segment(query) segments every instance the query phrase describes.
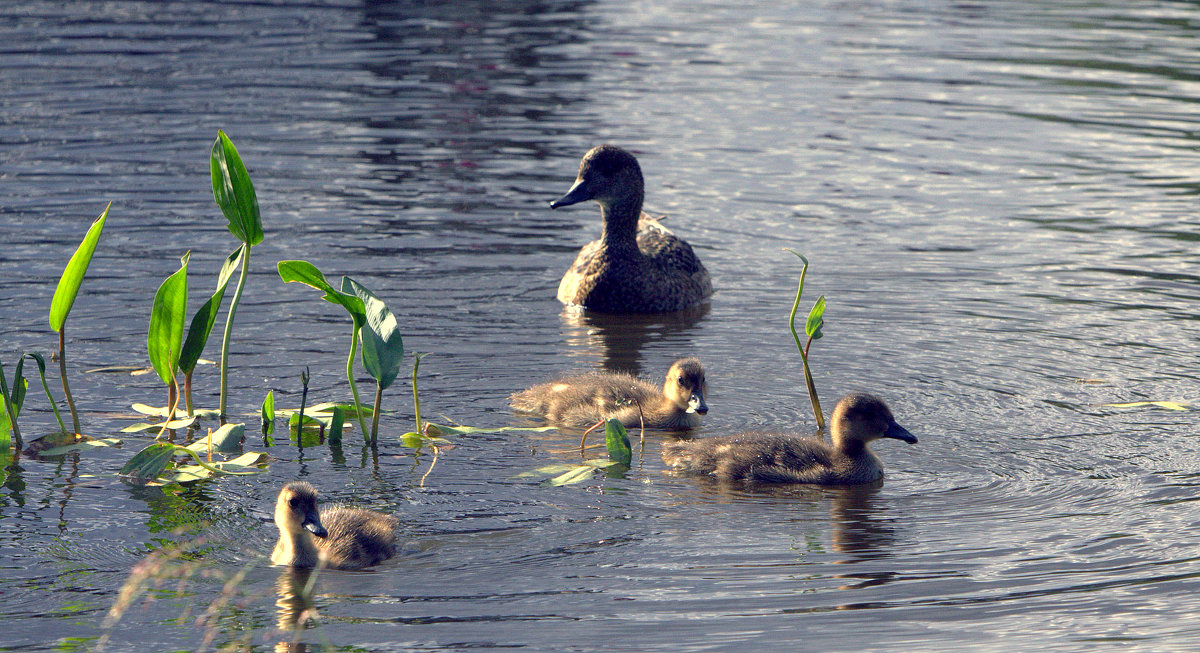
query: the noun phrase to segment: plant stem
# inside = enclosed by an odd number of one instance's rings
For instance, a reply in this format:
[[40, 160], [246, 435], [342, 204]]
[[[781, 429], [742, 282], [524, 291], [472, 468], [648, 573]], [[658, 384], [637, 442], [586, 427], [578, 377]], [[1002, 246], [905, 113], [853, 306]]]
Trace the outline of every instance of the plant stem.
[[190, 371], [184, 375], [184, 394], [186, 409], [188, 417], [194, 417], [194, 412], [192, 400], [192, 372]]
[[65, 345], [65, 322], [59, 332], [59, 351], [58, 351], [60, 371], [60, 376], [66, 399], [71, 413], [74, 431], [75, 435], [80, 433], [80, 427], [76, 409], [68, 384], [66, 368]]
[[[807, 360], [807, 348], [802, 346], [795, 327], [795, 318], [803, 290], [804, 282], [809, 262], [801, 255], [793, 251], [792, 253], [799, 257], [804, 262], [794, 302], [789, 318], [789, 327], [797, 348], [802, 358], [803, 368], [808, 391], [815, 418], [819, 429], [825, 429], [825, 424]], [[811, 344], [811, 337], [808, 343]]]
[[301, 373], [302, 387], [302, 398], [298, 415], [296, 436], [297, 434], [297, 443], [299, 447], [303, 447], [303, 439], [302, 434], [304, 423], [304, 412], [306, 404], [309, 380], [308, 367]]
[[223, 334], [220, 367], [220, 379], [219, 422], [222, 426], [226, 423], [228, 356], [229, 343], [236, 310], [243, 292], [247, 277], [251, 246], [244, 242], [239, 281], [231, 302]]
[[172, 376], [169, 393], [169, 404], [167, 408], [167, 415], [161, 429], [154, 439], [158, 440], [165, 433], [170, 423], [173, 419], [178, 406], [178, 393], [177, 380]]
[[414, 402], [414, 407], [416, 426], [416, 433], [423, 434], [422, 421], [420, 411], [418, 390], [417, 383], [417, 373], [419, 368], [419, 364], [423, 354], [414, 352], [414, 363], [412, 375], [412, 382]]
[[372, 419], [370, 443], [374, 447], [377, 443], [377, 432], [380, 413], [383, 389], [382, 385], [377, 382]]
[[347, 360], [346, 369], [347, 378], [351, 389], [354, 402], [354, 408], [360, 425], [360, 429], [364, 436], [364, 442], [369, 444], [369, 439], [365, 421], [361, 412], [361, 403], [354, 378], [353, 369], [354, 360], [357, 353], [358, 339], [360, 327], [356, 324], [353, 324], [352, 333], [352, 343], [349, 356]]
[[38, 365], [40, 379], [46, 396], [55, 416], [61, 431], [65, 433], [66, 428], [64, 424], [58, 407], [50, 392], [45, 373], [44, 361], [40, 355], [33, 353], [26, 353], [25, 356], [34, 358]]

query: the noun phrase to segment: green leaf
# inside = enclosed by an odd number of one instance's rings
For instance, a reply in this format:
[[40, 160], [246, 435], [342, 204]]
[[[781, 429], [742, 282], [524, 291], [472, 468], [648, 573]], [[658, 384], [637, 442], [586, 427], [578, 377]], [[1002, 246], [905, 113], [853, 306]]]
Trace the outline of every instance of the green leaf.
[[266, 396], [263, 402], [260, 410], [263, 434], [268, 435], [272, 434], [274, 430], [275, 411], [273, 390], [270, 390]]
[[427, 428], [435, 428], [446, 434], [451, 435], [488, 434], [506, 432], [544, 432], [558, 429], [552, 426], [540, 427], [488, 427], [448, 426], [426, 422]]
[[395, 317], [382, 300], [360, 283], [348, 277], [342, 277], [342, 292], [352, 293], [362, 300], [365, 309], [366, 327], [361, 333], [363, 346], [362, 353], [363, 366], [379, 384], [384, 389], [388, 388], [395, 380], [403, 363], [404, 345]]
[[[29, 382], [24, 376], [23, 371], [25, 356], [23, 355], [18, 361], [15, 367], [13, 381], [12, 385], [4, 388], [9, 397], [14, 414], [14, 419], [20, 415], [26, 395]], [[0, 377], [2, 377], [2, 370], [0, 370]]]
[[341, 292], [333, 288], [326, 280], [323, 274], [313, 265], [307, 261], [297, 260], [285, 260], [278, 263], [277, 268], [280, 278], [285, 282], [295, 282], [310, 286], [325, 293], [324, 299], [328, 302], [341, 305], [349, 312], [357, 327], [361, 327], [367, 321], [363, 301], [351, 292]]
[[187, 283], [188, 255], [184, 256], [180, 269], [162, 282], [154, 298], [147, 339], [147, 347], [150, 361], [154, 369], [164, 384], [171, 385], [180, 357], [184, 324], [187, 310]]
[[825, 310], [826, 303], [825, 296], [821, 295], [810, 310], [805, 327], [805, 334], [814, 340], [822, 338], [821, 330], [823, 326], [823, 314]]
[[334, 406], [327, 434], [327, 439], [330, 444], [339, 444], [342, 438], [343, 431], [343, 427], [345, 423], [345, 410], [338, 406]]
[[209, 450], [209, 442], [211, 438], [212, 451], [224, 453], [240, 451], [245, 431], [245, 423], [226, 424], [213, 431], [210, 436], [204, 436], [186, 447], [190, 450], [205, 455]]
[[76, 298], [84, 276], [89, 266], [111, 206], [111, 201], [103, 212], [92, 224], [80, 245], [70, 259], [63, 273], [53, 296], [49, 318], [52, 329], [57, 332], [61, 331]]
[[197, 419], [194, 417], [185, 417], [180, 419], [167, 421], [164, 423], [156, 423], [156, 424], [141, 422], [130, 425], [121, 429], [120, 432], [125, 433], [131, 433], [142, 432], [152, 430], [160, 430], [164, 428], [171, 430], [181, 429], [190, 427], [196, 423]]
[[219, 473], [245, 475], [262, 473], [268, 470], [259, 466], [267, 462], [267, 454], [256, 452], [249, 452], [230, 461], [209, 463], [208, 465], [214, 469], [199, 465], [181, 465], [161, 479], [163, 483], [189, 483], [214, 477]]
[[1118, 403], [1103, 404], [1103, 406], [1110, 407], [1125, 408], [1147, 406], [1154, 406], [1175, 411], [1184, 411], [1188, 410], [1188, 404], [1179, 402], [1163, 401], [1142, 401], [1138, 402]]
[[631, 465], [632, 457], [632, 451], [626, 429], [618, 419], [608, 419], [605, 425], [606, 445], [611, 460], [627, 466]]
[[[141, 414], [156, 417], [166, 417], [169, 411], [169, 407], [154, 407], [139, 403], [135, 403], [131, 405], [131, 409]], [[219, 416], [219, 411], [212, 409], [198, 409], [194, 411], [195, 418], [215, 418]], [[176, 409], [175, 417], [181, 420], [189, 417], [184, 409]]]
[[172, 444], [163, 442], [155, 442], [136, 454], [122, 467], [119, 474], [140, 482], [147, 482], [157, 478], [169, 465], [175, 454], [176, 446]]
[[212, 330], [229, 282], [233, 275], [247, 246], [243, 244], [228, 256], [223, 265], [218, 278], [217, 287], [212, 296], [206, 301], [192, 318], [184, 342], [179, 359], [179, 369], [186, 374], [191, 373], [200, 359]]
[[228, 227], [231, 233], [240, 240], [250, 246], [259, 244], [263, 238], [260, 213], [255, 191], [249, 175], [233, 143], [223, 131], [219, 131], [212, 148], [210, 160], [211, 176], [214, 198], [229, 222]]
[[73, 444], [53, 448], [42, 451], [37, 455], [44, 457], [63, 455], [74, 452], [79, 452], [88, 451], [97, 448], [118, 446], [122, 444], [122, 440], [114, 438], [96, 439], [88, 438], [84, 440]]

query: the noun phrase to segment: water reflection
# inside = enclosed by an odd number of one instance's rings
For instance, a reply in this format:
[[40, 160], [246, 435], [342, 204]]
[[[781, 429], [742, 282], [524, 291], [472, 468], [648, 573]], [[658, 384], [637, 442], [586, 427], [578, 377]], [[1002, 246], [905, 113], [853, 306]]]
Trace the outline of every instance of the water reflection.
[[306, 568], [282, 567], [276, 583], [277, 597], [276, 601], [277, 613], [277, 626], [281, 639], [276, 644], [274, 650], [278, 652], [302, 653], [308, 650], [307, 644], [299, 640], [308, 624], [314, 621], [318, 615], [312, 596], [313, 585], [316, 577], [314, 569]]
[[[575, 307], [565, 307], [560, 314], [565, 336], [573, 350], [599, 354], [602, 369], [613, 372], [625, 372], [638, 376], [643, 376], [641, 357], [643, 349], [650, 343], [689, 342], [686, 336], [709, 314], [711, 305], [707, 302], [686, 310], [672, 313], [620, 315], [584, 312]], [[671, 353], [671, 358], [694, 356], [704, 360], [703, 352], [681, 351]], [[664, 370], [650, 370], [651, 375], [664, 374]]]

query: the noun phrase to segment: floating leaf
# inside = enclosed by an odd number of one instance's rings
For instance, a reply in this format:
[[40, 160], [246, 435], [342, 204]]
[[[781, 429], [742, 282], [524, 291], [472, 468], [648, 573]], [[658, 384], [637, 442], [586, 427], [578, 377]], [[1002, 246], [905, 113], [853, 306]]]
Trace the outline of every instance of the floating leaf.
[[260, 212], [253, 184], [236, 148], [225, 132], [221, 129], [213, 145], [210, 158], [211, 178], [214, 198], [229, 222], [228, 229], [241, 241], [251, 246], [259, 244], [263, 238]]
[[1167, 401], [1142, 401], [1138, 402], [1116, 403], [1102, 404], [1107, 407], [1125, 408], [1147, 406], [1155, 406], [1169, 410], [1176, 411], [1185, 411], [1189, 409], [1189, 404]]
[[208, 463], [216, 471], [200, 465], [182, 465], [162, 477], [161, 482], [182, 484], [212, 478], [220, 473], [242, 475], [262, 473], [268, 470], [258, 466], [265, 463], [268, 458], [265, 453], [250, 452], [229, 461]]
[[52, 448], [42, 451], [38, 455], [44, 457], [48, 457], [62, 455], [69, 453], [87, 451], [97, 448], [106, 447], [115, 447], [124, 444], [122, 440], [114, 438], [94, 439], [83, 436], [87, 439], [69, 445]]
[[213, 431], [211, 436], [204, 436], [186, 447], [192, 451], [203, 454], [209, 452], [209, 443], [211, 438], [212, 450], [224, 453], [240, 451], [245, 431], [245, 423], [226, 424]]
[[188, 261], [189, 255], [185, 255], [178, 270], [161, 283], [154, 297], [147, 339], [147, 349], [152, 366], [164, 384], [171, 385], [174, 379], [179, 360], [184, 326], [186, 319], [188, 286], [187, 281]]
[[88, 268], [104, 226], [111, 205], [111, 201], [106, 208], [92, 224], [80, 245], [70, 259], [63, 273], [53, 296], [49, 319], [52, 329], [57, 332], [61, 331], [76, 298], [84, 276]]
[[546, 483], [552, 486], [560, 486], [582, 482], [592, 477], [598, 469], [592, 465], [581, 465], [572, 470], [548, 480]]
[[157, 478], [167, 467], [171, 463], [177, 447], [173, 444], [162, 442], [155, 442], [136, 454], [122, 467], [119, 474], [144, 483]]
[[[169, 407], [154, 407], [139, 403], [135, 403], [131, 405], [131, 409], [141, 414], [156, 417], [165, 417], [169, 411]], [[217, 418], [220, 412], [212, 409], [195, 409], [193, 418]], [[184, 409], [177, 409], [175, 413], [175, 417], [181, 419], [190, 418]]]
[[488, 427], [448, 426], [426, 422], [427, 428], [435, 428], [443, 433], [451, 435], [488, 434], [506, 432], [541, 432], [557, 430], [556, 427], [551, 426], [541, 427]]
[[198, 420], [194, 417], [184, 417], [186, 418], [152, 424], [143, 422], [136, 423], [123, 428], [120, 432], [127, 433], [134, 433], [152, 430], [160, 430], [164, 429], [173, 430], [188, 428], [194, 425]]

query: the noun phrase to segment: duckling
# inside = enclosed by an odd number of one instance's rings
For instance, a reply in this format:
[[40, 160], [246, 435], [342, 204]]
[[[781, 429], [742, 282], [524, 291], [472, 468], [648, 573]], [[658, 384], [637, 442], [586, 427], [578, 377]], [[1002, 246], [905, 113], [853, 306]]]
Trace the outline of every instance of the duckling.
[[601, 207], [603, 223], [602, 237], [584, 246], [562, 279], [556, 296], [564, 304], [580, 306], [586, 310], [609, 313], [658, 313], [678, 311], [700, 303], [711, 295], [713, 290], [708, 273], [689, 245], [642, 211], [644, 185], [642, 173], [635, 157], [627, 151], [611, 145], [602, 145], [592, 149], [583, 157], [575, 183], [564, 196], [549, 205], [554, 209], [594, 199]]
[[356, 569], [376, 564], [393, 556], [395, 552], [395, 531], [399, 521], [393, 516], [369, 510], [332, 506], [317, 510], [317, 492], [313, 486], [305, 482], [293, 482], [286, 485], [279, 494], [274, 514], [280, 537], [271, 555], [272, 564], [300, 567], [313, 567], [320, 566], [338, 569]]
[[750, 433], [696, 440], [680, 440], [664, 444], [662, 455], [667, 464], [681, 472], [714, 476], [723, 481], [790, 482], [829, 485], [847, 485], [873, 483], [883, 478], [880, 460], [867, 447], [868, 442], [881, 438], [893, 438], [912, 444], [918, 439], [897, 423], [887, 405], [880, 398], [867, 394], [851, 394], [838, 401], [833, 414], [831, 428], [832, 447], [817, 439], [792, 434]]
[[512, 407], [519, 412], [534, 414], [567, 426], [586, 426], [615, 417], [628, 427], [636, 427], [644, 423], [648, 429], [679, 430], [695, 428], [700, 422], [699, 416], [707, 413], [705, 373], [700, 362], [693, 357], [676, 360], [669, 369], [661, 391], [647, 382], [623, 373], [593, 373], [563, 378], [557, 381], [538, 385], [511, 396]]

